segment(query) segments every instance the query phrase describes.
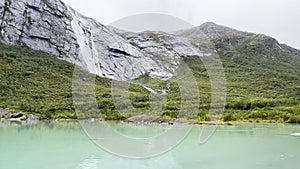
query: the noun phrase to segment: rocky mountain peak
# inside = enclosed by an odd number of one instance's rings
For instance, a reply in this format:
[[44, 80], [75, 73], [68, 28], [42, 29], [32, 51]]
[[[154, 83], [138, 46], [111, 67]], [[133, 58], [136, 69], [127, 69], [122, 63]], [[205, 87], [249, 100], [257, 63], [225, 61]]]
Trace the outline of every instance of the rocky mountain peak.
[[216, 24], [212, 22], [207, 22], [203, 24], [198, 27], [201, 30], [208, 36], [211, 37], [217, 37], [221, 36], [228, 35], [240, 34], [240, 31], [234, 30], [234, 29], [219, 25]]
[[244, 37], [252, 35], [252, 33], [245, 32], [241, 31], [231, 28], [224, 26], [219, 25], [212, 22], [206, 22], [198, 27], [198, 29], [199, 29], [205, 33], [209, 38], [218, 38], [227, 37], [236, 36], [240, 36]]
[[212, 40], [213, 39], [230, 38], [233, 37], [247, 37], [253, 35], [252, 33], [245, 32], [234, 29], [224, 26], [219, 25], [213, 22], [207, 22], [197, 27], [185, 30], [181, 30], [174, 33], [177, 34], [177, 35], [196, 39], [194, 38], [208, 39]]

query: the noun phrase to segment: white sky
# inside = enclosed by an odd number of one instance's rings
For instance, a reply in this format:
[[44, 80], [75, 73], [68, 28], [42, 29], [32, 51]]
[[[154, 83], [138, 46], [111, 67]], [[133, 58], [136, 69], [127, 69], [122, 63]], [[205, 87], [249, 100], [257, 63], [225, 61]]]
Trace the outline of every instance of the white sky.
[[198, 26], [207, 21], [212, 21], [218, 24], [227, 26], [241, 30], [257, 33], [262, 33], [274, 37], [281, 43], [285, 43], [293, 47], [300, 49], [300, 0], [82, 0], [63, 0], [67, 4], [86, 16], [93, 18], [104, 24], [108, 24], [128, 16], [146, 13], [158, 13], [171, 15], [187, 21], [193, 25]]

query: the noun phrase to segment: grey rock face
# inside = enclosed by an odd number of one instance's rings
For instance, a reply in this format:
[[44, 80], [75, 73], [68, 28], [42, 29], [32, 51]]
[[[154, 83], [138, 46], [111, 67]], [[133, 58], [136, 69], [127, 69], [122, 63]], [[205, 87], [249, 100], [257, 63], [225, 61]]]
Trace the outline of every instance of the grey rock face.
[[160, 32], [146, 32], [139, 34], [123, 32], [114, 28], [105, 26], [92, 19], [86, 18], [70, 8], [69, 8], [74, 19], [72, 20], [71, 24], [77, 38], [81, 53], [78, 57], [82, 60], [83, 66], [91, 72], [104, 77], [121, 80], [134, 79], [146, 73], [153, 77], [165, 79], [171, 78], [174, 75], [176, 67], [179, 63], [180, 57], [187, 56], [201, 55], [202, 54], [199, 48], [193, 47], [186, 39]]
[[151, 76], [166, 79], [170, 78], [174, 75], [177, 64], [178, 65], [180, 57], [196, 55], [203, 55], [199, 49], [194, 47], [185, 39], [159, 32], [145, 32], [140, 34], [128, 33], [120, 31], [110, 27], [105, 26], [92, 19], [83, 16], [72, 9], [59, 0], [30, 0], [26, 1], [16, 0], [0, 0], [0, 30], [1, 34], [0, 38], [1, 42], [12, 45], [20, 45], [24, 44], [35, 50], [41, 50], [85, 68], [91, 72], [99, 75], [105, 77], [122, 80], [133, 79], [147, 73]]
[[227, 27], [215, 24], [216, 23], [209, 22], [207, 22], [201, 25], [201, 26], [190, 29], [185, 30], [181, 30], [174, 33], [177, 35], [192, 38], [212, 39], [228, 37], [240, 37], [244, 38], [253, 35], [253, 33], [251, 33], [240, 31]]
[[28, 114], [27, 116], [26, 114], [26, 120], [31, 121], [37, 120], [37, 117], [32, 114]]
[[58, 0], [25, 0], [27, 1], [19, 0], [0, 0], [0, 29], [1, 37], [0, 35], [1, 42], [12, 45], [19, 45], [24, 44], [35, 50], [41, 50], [61, 58], [62, 59], [74, 62], [79, 62], [76, 56], [79, 54], [78, 46], [75, 35], [71, 27], [71, 23], [72, 17], [65, 4]]
[[[161, 32], [153, 32], [131, 33], [118, 30], [112, 27], [105, 26], [98, 22], [90, 18], [83, 16], [59, 0], [0, 0], [0, 41], [7, 44], [14, 45], [26, 45], [33, 49], [43, 51], [51, 54], [61, 59], [66, 60], [82, 67], [93, 73], [101, 76], [119, 80], [128, 80], [137, 78], [142, 75], [148, 74], [152, 77], [167, 79], [176, 76], [176, 70], [183, 57], [196, 56], [208, 56], [221, 48], [239, 45], [255, 35], [251, 33], [243, 32], [212, 23], [206, 23], [198, 27], [169, 34]], [[276, 41], [259, 37], [256, 37], [256, 40], [249, 46], [249, 50], [256, 49], [259, 44], [269, 42], [267, 48], [281, 47]]]

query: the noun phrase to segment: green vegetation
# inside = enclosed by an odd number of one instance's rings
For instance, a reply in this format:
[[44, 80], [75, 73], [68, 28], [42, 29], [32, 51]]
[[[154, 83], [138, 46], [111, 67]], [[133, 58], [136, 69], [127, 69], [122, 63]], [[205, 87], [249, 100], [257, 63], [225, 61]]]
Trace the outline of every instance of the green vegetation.
[[[83, 70], [80, 71], [91, 79], [95, 78], [95, 92], [98, 108], [96, 109], [88, 108], [81, 111], [85, 116], [75, 113], [75, 108], [72, 98], [72, 81], [74, 69], [74, 65], [56, 58], [45, 53], [32, 50], [25, 46], [15, 47], [0, 44], [0, 108], [8, 108], [13, 110], [26, 112], [35, 114], [42, 119], [54, 119], [59, 118], [63, 119], [76, 118], [78, 114], [79, 118], [90, 117], [110, 119], [122, 119], [136, 115], [141, 111], [148, 115], [161, 116], [165, 118], [174, 119], [179, 116], [181, 108], [181, 98], [179, 86], [176, 79], [170, 79], [168, 82], [157, 79], [153, 79], [146, 75], [134, 80], [129, 87], [129, 91], [119, 89], [114, 99], [121, 103], [121, 107], [116, 107], [112, 96], [111, 81], [110, 79], [100, 77], [88, 74]], [[197, 81], [200, 97], [200, 101], [191, 99], [188, 103], [187, 110], [179, 117], [189, 119], [188, 113], [192, 110], [195, 104], [199, 104], [199, 111], [195, 113], [199, 116], [195, 119], [198, 123], [207, 120], [212, 120], [216, 117], [222, 118], [224, 121], [283, 122], [300, 123], [300, 57], [296, 57], [287, 52], [282, 52], [279, 50], [272, 50], [267, 52], [253, 53], [246, 44], [238, 47], [227, 49], [224, 47], [219, 53], [224, 65], [227, 83], [227, 100], [225, 113], [221, 115], [207, 116], [210, 105], [210, 98], [211, 90], [209, 78], [204, 65], [198, 57], [187, 57], [182, 59], [191, 69]], [[146, 85], [151, 88], [160, 90], [165, 89], [168, 83], [170, 84], [170, 89], [167, 95], [153, 95], [141, 85]], [[122, 106], [122, 94], [128, 94], [131, 102], [132, 108], [125, 101]], [[157, 98], [152, 104], [154, 108], [149, 101], [149, 96]], [[85, 103], [83, 100], [80, 104], [85, 107], [92, 103]], [[73, 95], [83, 96], [83, 93], [73, 93]], [[86, 85], [91, 85], [88, 80]], [[162, 104], [164, 99], [166, 104]], [[162, 110], [159, 106], [163, 106]]]

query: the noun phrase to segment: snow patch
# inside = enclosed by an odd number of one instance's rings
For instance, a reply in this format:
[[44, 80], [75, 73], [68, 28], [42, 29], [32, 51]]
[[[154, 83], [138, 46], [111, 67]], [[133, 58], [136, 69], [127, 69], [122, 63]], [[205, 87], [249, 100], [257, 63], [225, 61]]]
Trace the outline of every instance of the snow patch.
[[153, 89], [149, 87], [145, 86], [142, 87], [144, 88], [150, 92], [154, 94], [165, 95], [167, 94], [167, 91], [165, 90], [161, 90]]

